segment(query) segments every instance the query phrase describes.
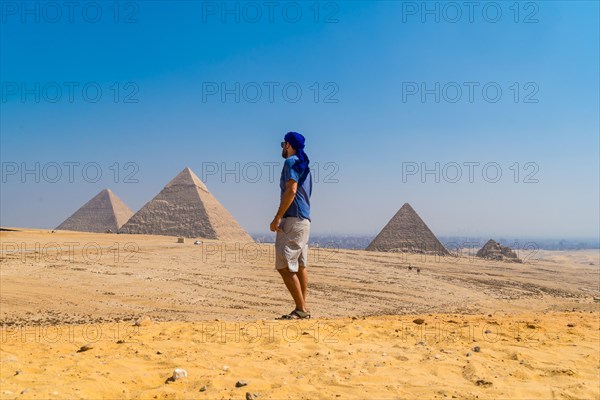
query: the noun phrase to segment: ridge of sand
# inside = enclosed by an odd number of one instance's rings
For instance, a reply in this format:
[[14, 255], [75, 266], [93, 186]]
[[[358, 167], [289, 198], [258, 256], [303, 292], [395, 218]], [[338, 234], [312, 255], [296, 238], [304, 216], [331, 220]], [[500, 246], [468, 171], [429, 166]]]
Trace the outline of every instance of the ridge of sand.
[[[26, 325], [105, 322], [135, 318], [140, 315], [149, 315], [156, 320], [192, 321], [216, 318], [235, 320], [253, 320], [273, 317], [289, 311], [290, 298], [274, 268], [274, 249], [272, 244], [247, 243], [204, 240], [197, 246], [190, 242], [178, 245], [175, 238], [166, 236], [56, 232], [23, 230], [16, 232], [0, 232], [1, 251], [0, 258], [2, 291], [0, 313], [0, 325]], [[472, 257], [450, 258], [352, 250], [310, 249], [309, 254], [310, 286], [309, 304], [320, 316], [328, 318], [357, 316], [426, 313], [487, 313], [502, 310], [506, 312], [596, 310], [599, 303], [593, 300], [600, 297], [598, 251], [521, 253], [524, 264], [496, 262]]]

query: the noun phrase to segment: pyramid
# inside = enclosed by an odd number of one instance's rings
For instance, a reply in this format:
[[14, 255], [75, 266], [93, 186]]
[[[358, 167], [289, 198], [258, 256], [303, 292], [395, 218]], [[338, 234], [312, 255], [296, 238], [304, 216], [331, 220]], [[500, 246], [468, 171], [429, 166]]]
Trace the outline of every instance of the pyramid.
[[494, 260], [501, 261], [511, 262], [522, 263], [522, 260], [518, 258], [517, 254], [509, 247], [503, 246], [494, 240], [490, 239], [476, 254], [477, 257]]
[[412, 252], [428, 254], [448, 255], [449, 253], [442, 244], [408, 203], [405, 203], [400, 209], [369, 245], [365, 250], [372, 251], [397, 252]]
[[146, 204], [121, 227], [119, 233], [165, 235], [192, 238], [200, 238], [252, 242], [252, 238], [245, 232], [232, 216], [217, 200], [208, 190], [202, 181], [193, 173], [191, 169], [186, 167], [172, 180], [163, 188], [159, 194]]
[[126, 204], [121, 201], [110, 189], [104, 189], [79, 209], [55, 229], [66, 230], [103, 233], [108, 231], [115, 232], [134, 214]]

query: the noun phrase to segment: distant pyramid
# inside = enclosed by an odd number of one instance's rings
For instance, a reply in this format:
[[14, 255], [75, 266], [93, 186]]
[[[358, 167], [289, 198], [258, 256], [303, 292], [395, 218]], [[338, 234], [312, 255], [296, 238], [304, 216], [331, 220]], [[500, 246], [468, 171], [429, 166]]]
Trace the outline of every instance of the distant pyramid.
[[67, 230], [103, 233], [109, 231], [116, 233], [121, 226], [134, 214], [126, 204], [121, 201], [110, 189], [104, 189], [56, 228], [60, 230]]
[[517, 254], [510, 248], [502, 245], [491, 239], [476, 253], [477, 257], [500, 261], [522, 263], [522, 260], [518, 258]]
[[413, 252], [429, 254], [448, 255], [449, 253], [442, 244], [408, 203], [405, 203], [365, 250], [372, 251], [397, 252]]
[[208, 190], [204, 184], [187, 166], [172, 180], [167, 184], [161, 192], [143, 207], [120, 228], [119, 233], [167, 235], [172, 236], [179, 236], [191, 238], [202, 238], [249, 242], [254, 240], [245, 232], [232, 216], [216, 199]]

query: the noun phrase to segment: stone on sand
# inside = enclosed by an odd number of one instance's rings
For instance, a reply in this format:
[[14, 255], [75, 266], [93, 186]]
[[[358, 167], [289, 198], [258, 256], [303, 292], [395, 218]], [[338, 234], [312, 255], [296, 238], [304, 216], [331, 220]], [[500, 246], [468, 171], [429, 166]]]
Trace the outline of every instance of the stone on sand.
[[95, 344], [93, 343], [88, 343], [84, 345], [79, 348], [78, 352], [84, 352], [92, 349], [95, 348]]
[[188, 374], [186, 370], [178, 368], [176, 368], [173, 373], [172, 378], [173, 381], [176, 381], [180, 379], [187, 378], [188, 376]]
[[152, 319], [148, 316], [144, 316], [140, 318], [134, 323], [134, 326], [140, 327], [143, 326], [147, 326], [152, 324]]

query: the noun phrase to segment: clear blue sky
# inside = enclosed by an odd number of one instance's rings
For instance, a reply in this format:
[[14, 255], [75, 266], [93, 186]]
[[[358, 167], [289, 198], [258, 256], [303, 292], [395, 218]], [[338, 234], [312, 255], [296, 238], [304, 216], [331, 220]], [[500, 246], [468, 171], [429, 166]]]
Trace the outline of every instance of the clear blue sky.
[[[5, 181], [1, 187], [1, 225], [54, 228], [101, 189], [109, 187], [136, 212], [186, 165], [202, 177], [208, 164], [233, 169], [240, 162], [240, 183], [233, 174], [204, 176], [207, 186], [248, 232], [266, 232], [280, 197], [277, 180], [270, 183], [264, 163], [281, 162], [279, 143], [286, 131], [296, 130], [307, 136], [307, 152], [320, 170], [313, 197], [313, 233], [373, 234], [379, 231], [404, 202], [409, 202], [438, 235], [464, 235], [598, 238], [599, 232], [599, 7], [597, 1], [539, 2], [480, 2], [473, 10], [450, 8], [447, 3], [427, 2], [434, 14], [424, 13], [422, 2], [282, 2], [271, 10], [262, 3], [228, 3], [229, 14], [219, 2], [163, 1], [121, 2], [117, 15], [113, 2], [83, 2], [73, 9], [53, 9], [41, 3], [2, 2], [1, 43], [1, 156]], [[92, 161], [102, 166], [102, 178], [94, 183], [82, 179], [81, 166]], [[440, 164], [440, 182], [432, 175], [402, 175], [415, 166], [433, 169]], [[127, 162], [135, 163], [137, 183], [123, 183]], [[32, 174], [20, 177], [22, 166], [32, 169], [40, 162], [40, 183]], [[498, 182], [493, 183], [495, 168], [482, 177], [482, 166], [487, 163], [503, 172]], [[230, 92], [222, 102], [221, 84], [233, 91], [239, 83], [239, 103]], [[63, 177], [53, 184], [53, 162], [62, 166]], [[74, 181], [69, 183], [67, 162], [76, 162]], [[256, 163], [262, 165], [263, 177], [252, 183]], [[470, 183], [466, 163], [478, 163]], [[119, 183], [113, 182], [113, 164], [119, 163]], [[455, 163], [461, 166], [463, 176], [454, 183]], [[92, 103], [96, 88], [102, 89], [102, 98]], [[300, 100], [292, 102], [298, 86], [303, 91]], [[433, 92], [421, 98], [421, 84]], [[269, 84], [274, 88], [272, 102], [269, 98]], [[494, 103], [498, 86], [503, 94]], [[74, 88], [71, 102], [68, 85]]]

